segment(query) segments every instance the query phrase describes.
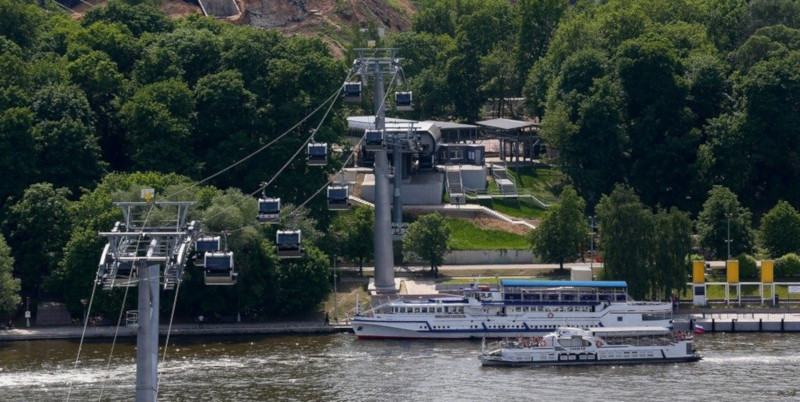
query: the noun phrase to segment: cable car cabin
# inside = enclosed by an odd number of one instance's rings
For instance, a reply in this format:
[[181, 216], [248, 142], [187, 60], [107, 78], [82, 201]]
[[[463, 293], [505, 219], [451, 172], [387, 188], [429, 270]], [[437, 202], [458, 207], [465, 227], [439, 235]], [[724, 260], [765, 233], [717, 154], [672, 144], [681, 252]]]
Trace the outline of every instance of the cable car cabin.
[[276, 236], [277, 256], [280, 258], [301, 258], [303, 255], [303, 250], [301, 246], [301, 230], [278, 230]]
[[259, 209], [257, 217], [258, 221], [262, 223], [279, 223], [280, 219], [280, 198], [259, 198]]
[[396, 92], [395, 97], [395, 107], [397, 111], [409, 111], [413, 110], [412, 99], [412, 92]]
[[204, 266], [205, 258], [204, 258], [206, 253], [220, 250], [221, 246], [220, 237], [218, 236], [213, 237], [211, 236], [202, 236], [196, 240], [195, 245], [195, 266], [202, 267]]
[[361, 95], [362, 85], [361, 87], [361, 82], [356, 81], [352, 82], [345, 82], [343, 86], [343, 93], [342, 97], [345, 102], [359, 102], [362, 100]]
[[234, 272], [234, 267], [233, 252], [214, 251], [205, 253], [204, 260], [204, 279], [206, 285], [234, 285], [237, 279], [238, 273]]
[[364, 143], [365, 150], [371, 152], [380, 151], [384, 149], [384, 134], [383, 130], [365, 130]]
[[114, 270], [112, 273], [114, 286], [136, 286], [138, 281], [135, 265], [133, 261], [120, 261], [115, 264]]
[[349, 193], [349, 187], [345, 186], [329, 186], [327, 190], [328, 198], [328, 210], [347, 210], [350, 208]]
[[307, 162], [309, 166], [323, 166], [327, 164], [327, 143], [309, 143], [307, 147]]

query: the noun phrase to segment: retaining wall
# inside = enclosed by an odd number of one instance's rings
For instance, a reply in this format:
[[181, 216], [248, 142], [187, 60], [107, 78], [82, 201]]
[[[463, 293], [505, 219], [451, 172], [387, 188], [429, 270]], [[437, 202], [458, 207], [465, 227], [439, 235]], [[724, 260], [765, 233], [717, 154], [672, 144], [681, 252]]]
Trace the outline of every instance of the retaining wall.
[[532, 251], [528, 250], [455, 250], [445, 256], [444, 265], [466, 265], [489, 264], [530, 264], [534, 262], [534, 255]]

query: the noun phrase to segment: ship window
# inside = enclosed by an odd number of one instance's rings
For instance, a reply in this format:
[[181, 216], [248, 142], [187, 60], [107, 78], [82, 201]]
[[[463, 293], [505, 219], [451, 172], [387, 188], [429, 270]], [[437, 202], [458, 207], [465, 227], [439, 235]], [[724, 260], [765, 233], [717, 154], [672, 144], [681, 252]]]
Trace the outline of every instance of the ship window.
[[414, 309], [414, 313], [418, 313], [420, 312], [420, 308], [419, 307], [415, 307]]
[[622, 316], [618, 316], [617, 319], [618, 323], [619, 322], [623, 321], [623, 317]]

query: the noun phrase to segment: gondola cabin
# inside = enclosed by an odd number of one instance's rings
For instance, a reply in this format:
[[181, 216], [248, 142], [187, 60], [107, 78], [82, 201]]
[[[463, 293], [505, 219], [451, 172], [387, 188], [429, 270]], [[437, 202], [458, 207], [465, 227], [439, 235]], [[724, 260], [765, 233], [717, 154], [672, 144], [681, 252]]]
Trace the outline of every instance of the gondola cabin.
[[219, 236], [202, 236], [196, 240], [195, 245], [195, 266], [203, 267], [205, 261], [204, 257], [206, 253], [220, 250], [221, 246], [221, 240]]
[[114, 264], [114, 268], [112, 272], [114, 286], [137, 286], [137, 273], [135, 265], [133, 261], [119, 261]]
[[409, 111], [413, 110], [412, 97], [412, 92], [408, 91], [409, 92], [396, 92], [395, 97], [395, 107], [397, 111]]
[[257, 218], [259, 222], [271, 224], [272, 223], [279, 223], [280, 219], [280, 210], [281, 206], [280, 202], [280, 198], [259, 198], [259, 208]]
[[349, 187], [345, 186], [330, 186], [327, 188], [328, 202], [328, 210], [347, 210], [350, 208], [349, 193]]
[[204, 260], [204, 279], [206, 285], [235, 285], [238, 274], [234, 270], [234, 261], [232, 252], [215, 251], [205, 253]]
[[277, 256], [280, 258], [301, 258], [303, 255], [303, 249], [301, 246], [301, 230], [278, 230], [276, 234], [276, 238]]
[[355, 81], [353, 82], [345, 82], [343, 86], [343, 92], [342, 97], [345, 102], [361, 102], [361, 91], [362, 87], [361, 82]]
[[309, 143], [307, 147], [307, 162], [309, 166], [323, 166], [327, 164], [327, 152], [328, 150], [327, 143]]
[[384, 134], [383, 130], [365, 130], [364, 143], [365, 150], [371, 152], [380, 151], [384, 149]]

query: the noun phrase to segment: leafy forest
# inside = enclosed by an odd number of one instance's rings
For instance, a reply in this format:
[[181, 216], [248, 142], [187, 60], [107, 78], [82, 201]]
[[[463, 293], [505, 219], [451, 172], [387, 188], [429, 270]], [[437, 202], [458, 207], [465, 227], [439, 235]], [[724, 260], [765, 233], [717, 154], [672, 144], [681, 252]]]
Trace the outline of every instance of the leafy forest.
[[[154, 188], [160, 200], [196, 200], [190, 219], [203, 220], [206, 230], [226, 235], [240, 274], [237, 286], [207, 288], [197, 271], [188, 268], [177, 310], [190, 315], [205, 312], [252, 317], [278, 316], [313, 310], [329, 291], [328, 267], [334, 254], [363, 262], [371, 253], [353, 228], [371, 227], [369, 213], [334, 215], [325, 210], [325, 199], [312, 196], [345, 161], [333, 158], [325, 168], [307, 166], [303, 157], [293, 158], [313, 129], [315, 141], [341, 144], [347, 154], [346, 115], [372, 113], [366, 100], [363, 104], [326, 106], [348, 75], [353, 53], [337, 60], [320, 37], [289, 36], [198, 16], [174, 20], [158, 11], [151, 1], [111, 1], [76, 20], [49, 1], [0, 0], [0, 311], [15, 315], [26, 301], [62, 300], [77, 317], [92, 288], [104, 239], [97, 235], [122, 217], [112, 201], [138, 201], [141, 188]], [[630, 260], [630, 250], [604, 243], [615, 236], [650, 236], [651, 246], [661, 229], [697, 234], [700, 245], [687, 245], [683, 235], [665, 236], [680, 249], [699, 249], [710, 257], [756, 253], [773, 259], [800, 251], [800, 124], [800, 2], [793, 0], [427, 0], [418, 2], [412, 29], [378, 38], [378, 46], [399, 48], [408, 87], [414, 93], [415, 109], [401, 118], [473, 122], [484, 118], [484, 106], [506, 98], [525, 98], [525, 110], [509, 110], [504, 117], [541, 119], [541, 134], [552, 150], [547, 161], [562, 171], [585, 215], [597, 215], [607, 264], [619, 260], [619, 266], [656, 266], [656, 260], [688, 265], [666, 247], [649, 261]], [[262, 182], [286, 204], [285, 227], [302, 228], [306, 257], [289, 263], [276, 259], [273, 241], [276, 227], [256, 225], [257, 198]], [[123, 289], [95, 294], [96, 312], [114, 317], [122, 300], [134, 305]], [[350, 48], [364, 47], [369, 35], [353, 27]], [[648, 220], [648, 230], [638, 230], [636, 217]]]

